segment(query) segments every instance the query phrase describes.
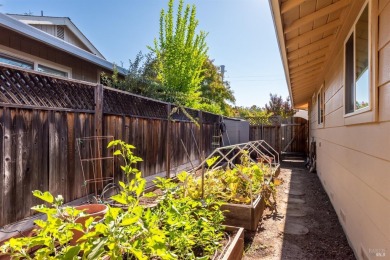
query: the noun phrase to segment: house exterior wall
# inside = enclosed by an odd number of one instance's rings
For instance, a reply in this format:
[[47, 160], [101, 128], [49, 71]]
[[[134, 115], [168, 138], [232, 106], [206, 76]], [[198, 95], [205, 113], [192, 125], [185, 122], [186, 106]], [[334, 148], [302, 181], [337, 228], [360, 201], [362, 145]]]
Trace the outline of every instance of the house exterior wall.
[[[65, 30], [64, 31], [64, 38], [63, 40], [80, 48], [89, 52], [91, 51], [78, 39], [78, 38], [73, 32], [64, 26], [63, 26]], [[47, 33], [56, 37], [57, 37], [57, 26], [55, 25], [47, 25], [35, 24], [31, 24], [31, 26], [32, 26]]]
[[55, 49], [51, 47], [16, 33], [4, 27], [0, 27], [0, 52], [14, 53], [18, 57], [22, 56], [29, 60], [37, 60], [46, 62], [48, 64], [58, 65], [59, 67], [70, 68], [71, 70], [71, 78], [95, 83], [99, 82], [100, 78], [99, 76], [102, 71], [104, 71], [110, 74], [111, 72], [105, 70], [100, 67], [68, 54]]
[[[377, 114], [376, 119], [372, 122], [360, 124], [350, 124], [348, 118], [344, 116], [344, 45], [338, 46], [338, 53], [329, 58], [333, 60], [323, 76], [325, 99], [324, 123], [319, 125], [317, 119], [317, 95], [320, 85], [317, 89], [309, 103], [310, 135], [316, 141], [317, 163], [317, 173], [330, 198], [336, 212], [356, 255], [360, 259], [390, 259], [390, 72], [390, 4], [390, 0], [373, 0], [374, 18], [378, 21], [378, 40], [373, 39], [373, 44], [377, 46], [374, 61], [378, 60], [376, 80], [372, 93], [377, 89], [378, 96], [373, 96], [373, 100], [378, 100], [375, 105], [374, 110]], [[382, 258], [376, 258], [377, 253], [381, 254]], [[356, 16], [347, 18], [355, 20]]]

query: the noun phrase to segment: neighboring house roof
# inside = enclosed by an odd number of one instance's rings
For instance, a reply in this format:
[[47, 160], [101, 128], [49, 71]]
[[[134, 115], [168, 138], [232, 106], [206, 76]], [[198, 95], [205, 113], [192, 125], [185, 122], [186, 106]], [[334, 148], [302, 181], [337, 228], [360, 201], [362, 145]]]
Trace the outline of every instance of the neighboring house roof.
[[87, 38], [75, 25], [68, 17], [61, 17], [39, 16], [28, 15], [10, 14], [6, 14], [9, 16], [29, 25], [47, 25], [62, 26], [66, 26], [87, 48], [90, 52], [100, 57], [101, 58], [106, 59], [95, 47]]
[[[72, 44], [66, 42], [56, 37], [27, 24], [16, 19], [6, 14], [0, 13], [0, 25], [13, 31], [20, 34], [38, 41], [44, 43], [57, 49], [68, 53], [74, 56], [94, 64], [111, 71], [113, 70], [114, 64], [92, 53], [82, 49]], [[116, 66], [118, 70], [119, 74], [123, 75], [128, 74], [126, 70], [120, 67]]]
[[343, 39], [340, 35], [350, 28], [347, 23], [346, 18], [351, 10], [355, 10], [354, 6], [358, 5], [360, 1], [343, 0], [335, 1], [324, 1], [324, 3], [314, 0], [290, 0], [286, 1], [278, 0], [269, 0], [271, 8], [280, 51], [292, 103], [294, 108], [299, 108], [306, 109], [313, 93], [323, 83], [321, 75], [331, 65], [333, 54], [338, 51]]

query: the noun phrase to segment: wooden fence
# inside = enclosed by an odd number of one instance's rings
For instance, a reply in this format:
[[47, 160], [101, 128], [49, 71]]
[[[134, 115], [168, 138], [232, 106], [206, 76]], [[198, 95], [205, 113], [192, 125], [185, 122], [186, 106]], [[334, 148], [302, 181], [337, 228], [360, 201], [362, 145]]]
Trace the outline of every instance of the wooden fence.
[[[187, 109], [188, 113], [200, 123], [199, 128], [182, 112], [171, 113], [175, 107], [170, 104], [138, 96], [125, 92], [89, 83], [52, 77], [40, 73], [21, 70], [6, 66], [0, 66], [0, 147], [1, 151], [0, 166], [1, 173], [0, 182], [0, 226], [17, 221], [33, 214], [31, 207], [41, 202], [32, 196], [31, 190], [49, 191], [55, 195], [62, 194], [66, 202], [74, 200], [85, 195], [83, 191], [84, 179], [81, 168], [77, 142], [78, 138], [93, 136], [112, 136], [116, 139], [121, 139], [136, 146], [135, 154], [143, 158], [144, 162], [138, 165], [146, 178], [160, 174], [165, 175], [176, 171], [178, 167], [199, 160], [199, 151], [205, 151], [206, 155], [211, 152], [212, 137], [215, 123], [219, 121], [219, 117], [213, 114]], [[113, 177], [117, 180], [123, 178], [119, 169], [119, 162], [115, 161], [114, 169], [103, 164], [103, 177]], [[88, 149], [81, 144], [80, 154], [86, 154]], [[90, 176], [92, 166], [87, 166], [84, 171]]]
[[265, 140], [269, 144], [277, 151], [281, 154], [284, 153], [299, 153], [306, 154], [308, 150], [308, 122], [306, 119], [298, 117], [293, 117], [286, 119], [274, 118], [271, 125], [250, 126], [250, 140]]

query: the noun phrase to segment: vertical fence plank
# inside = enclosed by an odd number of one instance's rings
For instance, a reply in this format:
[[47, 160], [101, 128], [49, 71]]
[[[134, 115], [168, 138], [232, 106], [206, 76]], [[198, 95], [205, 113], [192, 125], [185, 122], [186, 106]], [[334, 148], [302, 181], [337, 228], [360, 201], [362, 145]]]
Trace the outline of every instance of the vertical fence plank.
[[[98, 137], [101, 137], [103, 134], [103, 126], [102, 128], [103, 120], [103, 85], [99, 84], [95, 87], [95, 109], [94, 122], [95, 130], [94, 135]], [[101, 157], [101, 154], [102, 140], [99, 138], [97, 138], [95, 143], [94, 152], [94, 157], [97, 158]], [[100, 160], [96, 160], [98, 161], [95, 161], [96, 170], [96, 174], [98, 179], [102, 179], [103, 178], [102, 169], [102, 163]], [[98, 182], [96, 186], [96, 187], [100, 192], [103, 188], [103, 184], [102, 182]]]
[[67, 171], [68, 173], [67, 164], [67, 134], [66, 113], [62, 112], [52, 112], [51, 110], [49, 117], [49, 147], [50, 151], [49, 158], [49, 190], [55, 195], [63, 195], [65, 200], [68, 200], [67, 187]]
[[19, 112], [18, 122], [20, 134], [18, 136], [18, 149], [17, 153], [19, 158], [17, 159], [19, 163], [17, 165], [17, 187], [19, 187], [19, 190], [17, 190], [17, 202], [24, 206], [20, 210], [17, 215], [18, 218], [24, 218], [30, 214], [30, 206], [32, 203], [32, 198], [31, 194], [33, 177], [32, 168], [32, 163], [33, 163], [31, 155], [32, 155], [31, 131], [32, 124], [31, 126], [32, 111], [28, 110], [24, 110]]
[[9, 108], [4, 108], [4, 115], [3, 113], [4, 121], [4, 159], [4, 172], [3, 189], [2, 187], [3, 193], [3, 197], [2, 212], [3, 210], [2, 224], [11, 223], [15, 218], [13, 217], [15, 210], [19, 205], [13, 205], [12, 194], [15, 190], [14, 183], [14, 176], [12, 170], [12, 142], [11, 121], [12, 123], [11, 116], [11, 112]]
[[166, 150], [165, 154], [166, 156], [165, 161], [166, 159], [166, 177], [169, 178], [170, 178], [171, 163], [170, 157], [171, 159], [171, 138], [170, 140], [171, 132], [171, 127], [172, 129], [170, 117], [171, 111], [172, 109], [170, 104], [168, 104], [167, 107], [167, 112], [168, 116], [167, 121], [166, 142], [165, 144]]
[[67, 155], [68, 163], [67, 161], [68, 169], [68, 174], [67, 172], [68, 180], [68, 189], [67, 191], [69, 200], [73, 200], [76, 199], [77, 191], [76, 191], [78, 183], [76, 182], [75, 167], [76, 154], [75, 129], [76, 123], [75, 125], [76, 118], [80, 115], [77, 113], [67, 113], [67, 129], [68, 127], [67, 145], [68, 149], [67, 150], [68, 154]]
[[4, 118], [3, 113], [4, 115], [4, 110], [2, 107], [0, 110], [0, 149], [1, 153], [0, 160], [0, 203], [2, 206], [0, 210], [0, 226], [4, 225], [3, 220], [4, 218], [3, 213], [4, 203], [3, 199], [4, 181], [4, 164], [5, 160], [4, 141], [4, 134], [5, 136], [4, 127]]

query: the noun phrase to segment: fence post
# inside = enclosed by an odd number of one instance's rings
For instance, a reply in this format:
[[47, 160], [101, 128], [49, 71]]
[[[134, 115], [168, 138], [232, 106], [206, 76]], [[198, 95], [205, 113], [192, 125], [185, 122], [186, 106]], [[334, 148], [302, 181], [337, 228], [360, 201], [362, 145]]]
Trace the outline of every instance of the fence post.
[[[102, 139], [97, 137], [101, 137], [103, 132], [103, 126], [102, 128], [103, 118], [103, 85], [99, 84], [97, 84], [95, 88], [95, 104], [94, 125], [95, 129], [94, 134], [96, 138], [95, 149], [95, 153], [94, 157], [97, 158], [101, 157], [100, 150], [101, 152], [102, 146]], [[96, 166], [97, 179], [101, 180], [103, 179], [101, 160], [98, 160]], [[100, 192], [103, 188], [103, 181], [98, 181], [95, 186], [95, 191], [96, 193], [98, 189]]]
[[200, 164], [204, 158], [202, 158], [204, 150], [203, 139], [203, 115], [202, 111], [198, 110], [199, 125], [200, 129], [199, 134], [199, 156]]
[[171, 169], [170, 162], [170, 145], [171, 127], [171, 121], [170, 117], [171, 111], [171, 104], [167, 104], [167, 124], [166, 141], [166, 145], [165, 143], [166, 149], [166, 159], [165, 157], [166, 163], [166, 178], [170, 178], [170, 167]]

